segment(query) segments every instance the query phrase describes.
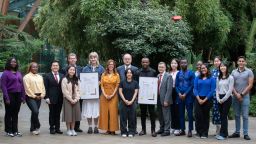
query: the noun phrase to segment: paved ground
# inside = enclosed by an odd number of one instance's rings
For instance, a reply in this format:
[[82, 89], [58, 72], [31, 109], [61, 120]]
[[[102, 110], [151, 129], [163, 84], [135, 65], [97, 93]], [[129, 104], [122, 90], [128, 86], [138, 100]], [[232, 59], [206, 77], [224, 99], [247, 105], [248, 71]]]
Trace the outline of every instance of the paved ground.
[[[40, 118], [42, 126], [41, 129], [41, 134], [38, 136], [32, 136], [29, 131], [29, 127], [30, 111], [27, 107], [27, 105], [22, 105], [20, 114], [19, 125], [19, 130], [23, 133], [23, 137], [16, 137], [12, 138], [4, 136], [3, 128], [1, 128], [0, 139], [0, 144], [26, 144], [30, 143], [39, 144], [64, 144], [68, 143], [83, 144], [93, 144], [91, 143], [98, 144], [117, 144], [121, 143], [128, 144], [146, 144], [150, 143], [167, 144], [175, 143], [176, 144], [183, 144], [187, 143], [192, 144], [205, 144], [203, 143], [212, 144], [222, 143], [231, 144], [256, 144], [256, 118], [250, 118], [250, 135], [252, 139], [251, 141], [246, 141], [241, 138], [239, 139], [230, 139], [222, 141], [217, 141], [213, 135], [216, 128], [211, 124], [209, 135], [210, 134], [209, 138], [204, 140], [193, 137], [193, 138], [171, 136], [167, 137], [159, 137], [153, 138], [149, 135], [143, 136], [136, 136], [133, 138], [123, 138], [118, 135], [112, 136], [102, 134], [94, 135], [89, 135], [85, 133], [82, 133], [75, 137], [71, 137], [64, 135], [66, 134], [60, 135], [50, 135], [48, 129], [48, 107], [43, 102], [40, 112]], [[229, 132], [232, 133], [234, 129], [234, 121], [229, 121]], [[86, 131], [88, 127], [87, 123], [84, 120], [81, 124], [81, 128]], [[2, 118], [4, 113], [2, 108], [0, 111], [0, 118]], [[61, 129], [65, 132], [65, 126], [63, 122], [61, 125]], [[138, 118], [138, 130], [141, 131], [140, 121]], [[148, 120], [147, 125], [148, 126], [147, 130], [150, 130], [150, 125]], [[157, 125], [158, 128], [158, 122]]]

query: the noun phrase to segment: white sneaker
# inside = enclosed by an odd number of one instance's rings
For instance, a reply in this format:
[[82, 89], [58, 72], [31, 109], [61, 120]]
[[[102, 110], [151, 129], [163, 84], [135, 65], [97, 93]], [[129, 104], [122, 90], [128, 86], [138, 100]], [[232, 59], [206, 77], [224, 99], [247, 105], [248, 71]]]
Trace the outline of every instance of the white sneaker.
[[170, 134], [174, 134], [175, 129], [170, 129]]
[[67, 130], [67, 135], [69, 136], [73, 136], [73, 134], [71, 130]]
[[36, 129], [36, 130], [38, 134], [37, 135], [41, 134], [40, 133], [40, 129]]
[[71, 130], [73, 136], [77, 136], [77, 132], [76, 134], [75, 130]]
[[34, 135], [38, 135], [39, 134], [37, 130], [33, 130], [35, 131], [32, 131], [33, 136]]
[[174, 130], [173, 134], [174, 133], [176, 135], [180, 133], [180, 130]]
[[128, 136], [126, 134], [122, 134], [122, 138], [123, 136], [124, 138]]
[[204, 136], [201, 136], [201, 139], [206, 139], [208, 137]]
[[127, 136], [131, 138], [135, 136], [131, 134], [129, 134], [129, 135]]

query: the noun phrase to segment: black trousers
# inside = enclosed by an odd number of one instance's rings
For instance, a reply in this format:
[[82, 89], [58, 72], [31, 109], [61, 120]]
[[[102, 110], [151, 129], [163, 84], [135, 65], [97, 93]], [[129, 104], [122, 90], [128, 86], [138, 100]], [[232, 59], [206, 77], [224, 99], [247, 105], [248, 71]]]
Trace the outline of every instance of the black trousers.
[[151, 132], [155, 131], [155, 116], [156, 118], [155, 109], [155, 105], [140, 104], [141, 116], [141, 120], [142, 130], [146, 132], [146, 120], [147, 112], [149, 113], [151, 124]]
[[173, 104], [171, 106], [171, 128], [174, 129], [180, 129], [179, 113], [179, 105], [175, 103], [176, 101], [177, 96], [177, 92], [176, 92], [175, 88], [173, 88], [172, 95]]
[[49, 106], [49, 120], [50, 130], [60, 130], [60, 115], [62, 107], [62, 103], [64, 102], [60, 101], [62, 102], [59, 102], [55, 104], [51, 104], [47, 105]]
[[8, 133], [13, 133], [18, 132], [18, 114], [20, 110], [21, 102], [21, 93], [8, 93], [10, 100], [10, 104], [7, 104], [5, 100], [4, 102], [5, 108], [5, 115], [4, 119], [5, 123], [5, 132]]
[[[224, 103], [220, 104], [219, 103], [219, 108], [221, 119], [221, 124], [220, 135], [224, 137], [227, 137], [228, 135], [228, 115], [230, 108], [232, 104], [232, 97], [230, 96]], [[220, 98], [222, 98], [226, 95], [220, 95]]]
[[[120, 103], [120, 112], [119, 110], [120, 116], [120, 126], [121, 134], [130, 134], [135, 135], [136, 129], [136, 105], [135, 101], [132, 105], [128, 106], [122, 101]], [[127, 121], [128, 123], [128, 130], [127, 127]]]
[[31, 111], [31, 124], [30, 129], [31, 133], [32, 131], [36, 131], [35, 130], [40, 128], [39, 115], [39, 111], [41, 103], [41, 100], [39, 100], [32, 98], [28, 97], [26, 100], [28, 106]]
[[[211, 100], [207, 100], [204, 104], [200, 105], [196, 99], [195, 101], [195, 116], [196, 126], [196, 130], [199, 135], [200, 136], [204, 136], [208, 137], [209, 126], [210, 118], [210, 109], [212, 105], [212, 104]], [[204, 99], [206, 97], [200, 97], [200, 99]]]
[[[74, 130], [75, 129], [76, 130], [80, 128], [80, 121], [76, 121], [75, 124]], [[83, 100], [81, 99], [79, 101], [80, 105], [80, 109], [82, 113], [82, 106]]]

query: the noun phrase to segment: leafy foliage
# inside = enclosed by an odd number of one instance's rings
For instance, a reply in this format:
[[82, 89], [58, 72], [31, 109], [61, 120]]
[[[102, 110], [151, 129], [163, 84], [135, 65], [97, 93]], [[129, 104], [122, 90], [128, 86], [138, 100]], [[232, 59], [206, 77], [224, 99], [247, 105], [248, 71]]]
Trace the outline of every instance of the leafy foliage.
[[171, 21], [171, 17], [175, 14], [170, 12], [167, 7], [163, 7], [159, 9], [150, 8], [142, 9], [139, 6], [134, 8], [126, 9], [120, 9], [113, 11], [109, 12], [111, 16], [111, 21], [109, 21], [104, 25], [106, 25], [105, 34], [104, 32], [105, 37], [109, 37], [114, 39], [113, 44], [116, 48], [120, 48], [122, 51], [131, 53], [134, 55], [149, 56], [153, 54], [156, 55], [161, 54], [163, 59], [173, 57], [179, 57], [184, 56], [187, 51], [191, 46], [192, 42], [192, 37], [190, 33], [190, 29], [184, 21], [175, 22]]
[[0, 15], [0, 41], [1, 39], [0, 48], [0, 69], [3, 71], [6, 60], [7, 59], [12, 56], [16, 57], [19, 60], [22, 72], [23, 71], [25, 71], [27, 65], [32, 59], [33, 54], [39, 50], [42, 44], [43, 43], [39, 40], [34, 38], [28, 34], [24, 32], [18, 32], [17, 27], [14, 25], [7, 23], [11, 20], [15, 20], [18, 19], [12, 16], [4, 16]]

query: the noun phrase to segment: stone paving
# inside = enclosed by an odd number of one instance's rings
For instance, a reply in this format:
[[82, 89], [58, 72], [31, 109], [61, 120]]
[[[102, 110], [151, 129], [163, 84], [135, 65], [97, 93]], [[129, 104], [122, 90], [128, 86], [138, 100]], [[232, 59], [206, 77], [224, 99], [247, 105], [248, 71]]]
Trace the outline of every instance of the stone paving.
[[[139, 136], [137, 135], [133, 138], [123, 138], [119, 135], [113, 136], [101, 134], [93, 135], [89, 135], [85, 132], [81, 133], [78, 133], [78, 136], [72, 137], [65, 135], [66, 130], [65, 129], [65, 123], [61, 123], [61, 129], [64, 133], [63, 135], [50, 135], [48, 128], [49, 128], [48, 123], [48, 106], [43, 102], [40, 110], [41, 132], [40, 136], [32, 136], [29, 131], [29, 127], [30, 111], [25, 103], [22, 105], [20, 114], [19, 115], [19, 130], [23, 133], [23, 137], [13, 137], [15, 138], [6, 137], [3, 131], [3, 127], [1, 128], [0, 139], [0, 144], [71, 144], [69, 143], [78, 144], [121, 144], [119, 143], [128, 144], [147, 144], [151, 143], [166, 144], [186, 144], [184, 143], [193, 144], [215, 144], [219, 143], [232, 144], [256, 144], [256, 118], [250, 118], [250, 127], [249, 132], [252, 139], [251, 141], [246, 141], [242, 138], [234, 139], [228, 139], [223, 141], [219, 141], [214, 138], [215, 127], [211, 124], [209, 135], [209, 139], [201, 139], [193, 137], [188, 139], [186, 136], [179, 136], [181, 137], [173, 136], [163, 137], [159, 136], [155, 138], [151, 137], [149, 132], [150, 128], [150, 124], [147, 120], [147, 125], [148, 135], [144, 136]], [[231, 134], [234, 129], [234, 120], [229, 121], [229, 133]], [[87, 131], [88, 127], [87, 123], [84, 119], [81, 123], [81, 128], [85, 131]], [[0, 111], [0, 118], [3, 118], [4, 112], [3, 108]], [[140, 120], [138, 117], [138, 131], [141, 131]], [[157, 123], [157, 129], [159, 126], [157, 121]]]

